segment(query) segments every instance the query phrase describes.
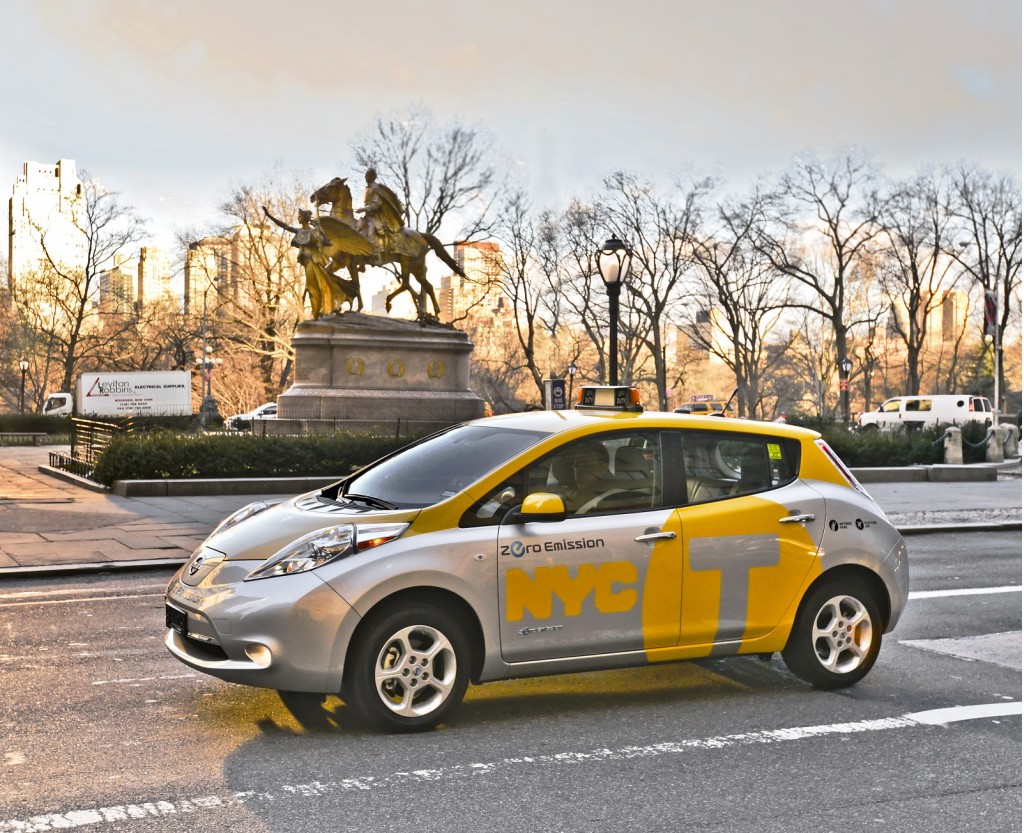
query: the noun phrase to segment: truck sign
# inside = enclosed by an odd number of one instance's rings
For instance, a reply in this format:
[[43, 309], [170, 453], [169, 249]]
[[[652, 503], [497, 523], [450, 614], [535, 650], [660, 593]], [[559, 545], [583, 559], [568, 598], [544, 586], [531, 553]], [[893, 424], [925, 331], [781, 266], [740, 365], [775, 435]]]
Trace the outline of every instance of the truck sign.
[[131, 373], [113, 372], [84, 373], [79, 376], [76, 386], [78, 410], [79, 415], [110, 416], [165, 416], [192, 415], [191, 374], [187, 371], [153, 371]]
[[80, 374], [76, 382], [74, 395], [65, 392], [49, 393], [43, 409], [44, 414], [57, 416], [66, 415], [112, 417], [143, 416], [188, 416], [192, 414], [191, 375], [189, 371], [141, 371], [137, 372], [92, 372]]

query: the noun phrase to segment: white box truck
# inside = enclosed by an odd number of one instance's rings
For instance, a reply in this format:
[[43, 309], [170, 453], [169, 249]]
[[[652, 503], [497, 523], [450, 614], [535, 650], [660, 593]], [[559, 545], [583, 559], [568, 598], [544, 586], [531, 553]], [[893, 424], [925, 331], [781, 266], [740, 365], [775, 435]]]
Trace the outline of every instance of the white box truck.
[[901, 425], [917, 428], [939, 424], [958, 425], [971, 421], [978, 421], [991, 425], [993, 417], [992, 408], [988, 399], [980, 396], [957, 394], [893, 397], [884, 402], [877, 411], [865, 412], [858, 418], [861, 429], [895, 428]]
[[163, 371], [117, 372], [84, 372], [77, 377], [74, 395], [66, 392], [49, 393], [43, 408], [43, 415], [65, 415], [111, 417], [142, 416], [187, 416], [192, 414], [192, 396], [191, 373], [187, 371]]

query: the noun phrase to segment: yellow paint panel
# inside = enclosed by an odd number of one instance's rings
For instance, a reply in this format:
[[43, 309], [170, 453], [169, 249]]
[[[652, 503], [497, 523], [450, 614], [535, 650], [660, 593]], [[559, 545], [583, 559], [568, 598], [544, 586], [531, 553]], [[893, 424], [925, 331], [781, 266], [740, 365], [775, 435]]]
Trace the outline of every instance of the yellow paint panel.
[[675, 540], [661, 540], [656, 542], [650, 557], [643, 593], [642, 619], [645, 650], [678, 644], [680, 613], [680, 595], [682, 582], [681, 533], [678, 516], [675, 512], [670, 512], [662, 531], [675, 532]]

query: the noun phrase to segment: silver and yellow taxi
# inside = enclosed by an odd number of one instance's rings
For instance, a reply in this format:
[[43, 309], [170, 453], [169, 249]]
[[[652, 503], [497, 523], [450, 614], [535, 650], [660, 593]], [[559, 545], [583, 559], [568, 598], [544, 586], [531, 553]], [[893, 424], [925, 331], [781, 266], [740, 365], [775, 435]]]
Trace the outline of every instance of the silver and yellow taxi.
[[811, 431], [781, 424], [642, 411], [630, 389], [588, 388], [576, 410], [505, 415], [462, 424], [406, 447], [319, 491], [276, 503], [253, 503], [225, 520], [175, 575], [166, 590], [166, 646], [180, 662], [224, 680], [279, 690], [337, 694], [369, 724], [391, 732], [431, 728], [450, 716], [472, 683], [690, 659], [780, 652], [791, 672], [825, 690], [851, 685], [869, 673], [880, 650], [881, 636], [895, 626], [907, 601], [909, 578], [906, 548], [899, 533], [822, 439]]

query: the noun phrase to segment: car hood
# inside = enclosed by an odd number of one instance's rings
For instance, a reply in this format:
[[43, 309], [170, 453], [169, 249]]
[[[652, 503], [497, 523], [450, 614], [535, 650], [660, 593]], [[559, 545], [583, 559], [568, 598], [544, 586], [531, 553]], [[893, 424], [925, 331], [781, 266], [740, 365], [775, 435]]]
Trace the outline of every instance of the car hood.
[[342, 524], [409, 523], [420, 513], [420, 509], [383, 511], [359, 505], [342, 505], [318, 499], [319, 492], [312, 492], [280, 503], [206, 539], [203, 546], [216, 551], [228, 560], [264, 560], [299, 538], [318, 530]]

